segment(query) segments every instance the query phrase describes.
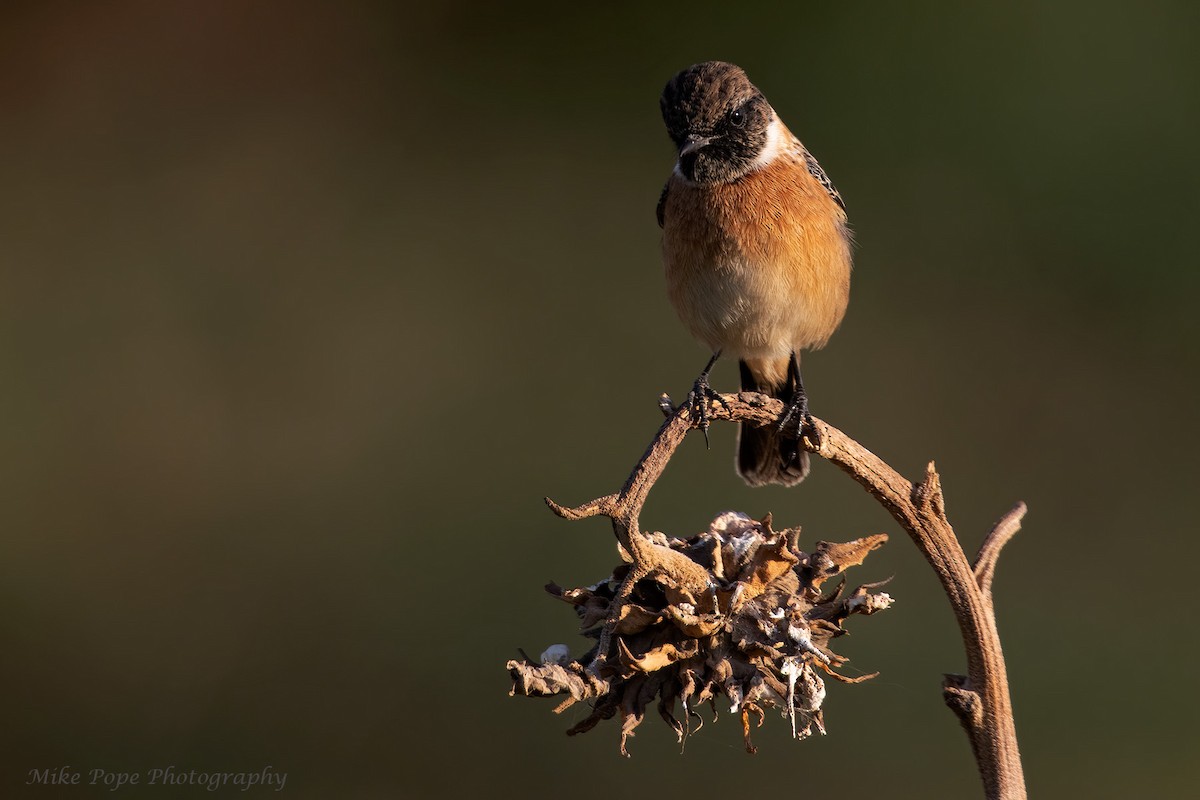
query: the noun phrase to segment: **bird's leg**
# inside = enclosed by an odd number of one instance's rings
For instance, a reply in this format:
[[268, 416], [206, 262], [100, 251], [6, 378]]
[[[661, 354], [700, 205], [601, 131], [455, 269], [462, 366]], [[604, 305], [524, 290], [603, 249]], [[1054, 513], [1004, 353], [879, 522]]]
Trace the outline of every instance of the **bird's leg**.
[[792, 398], [780, 420], [779, 425], [780, 430], [784, 429], [797, 414], [800, 420], [797, 432], [798, 438], [804, 438], [807, 427], [812, 446], [819, 448], [821, 444], [820, 434], [815, 427], [809, 408], [808, 399], [803, 384], [800, 369], [798, 353], [793, 352], [788, 369], [788, 377], [794, 388]]
[[690, 414], [703, 434], [707, 447], [709, 443], [707, 432], [709, 425], [709, 402], [716, 401], [728, 410], [728, 405], [711, 387], [708, 380], [711, 370], [718, 359], [721, 351], [717, 350], [713, 355], [700, 375], [696, 380], [686, 402], [690, 410]]

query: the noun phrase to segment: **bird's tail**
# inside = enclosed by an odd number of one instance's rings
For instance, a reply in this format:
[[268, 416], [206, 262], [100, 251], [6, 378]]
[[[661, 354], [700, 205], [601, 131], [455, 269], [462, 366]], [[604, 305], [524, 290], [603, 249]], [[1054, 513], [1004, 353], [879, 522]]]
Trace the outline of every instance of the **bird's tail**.
[[[773, 423], [760, 427], [753, 427], [746, 423], [740, 423], [736, 467], [739, 475], [751, 486], [774, 484], [792, 486], [801, 482], [809, 472], [809, 456], [796, 439], [784, 437]], [[790, 369], [778, 384], [759, 375], [744, 361], [739, 361], [742, 391], [765, 393], [790, 405], [794, 397], [797, 382]]]

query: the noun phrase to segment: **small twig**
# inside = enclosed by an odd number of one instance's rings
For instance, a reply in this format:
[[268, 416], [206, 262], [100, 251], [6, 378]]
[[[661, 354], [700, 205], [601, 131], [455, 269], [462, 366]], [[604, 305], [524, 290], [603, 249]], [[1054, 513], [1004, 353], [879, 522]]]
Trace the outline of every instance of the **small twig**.
[[973, 569], [978, 584], [982, 592], [990, 599], [992, 583], [996, 566], [1001, 550], [1020, 529], [1020, 524], [1027, 510], [1026, 503], [1019, 502], [997, 522], [981, 546], [974, 562]]
[[[1026, 507], [1019, 503], [992, 529], [973, 566], [968, 561], [947, 518], [940, 479], [931, 462], [922, 481], [914, 484], [852, 438], [817, 418], [812, 420], [819, 446], [804, 438], [804, 448], [827, 459], [851, 476], [889, 511], [918, 547], [941, 581], [959, 624], [967, 659], [967, 676], [947, 676], [943, 696], [967, 731], [989, 800], [1024, 800], [1026, 794], [1005, 668], [991, 597], [991, 584], [999, 552], [1018, 528]], [[638, 518], [648, 493], [689, 431], [697, 426], [685, 405], [670, 413], [620, 492], [574, 507], [564, 507], [546, 498], [551, 509], [566, 519], [609, 516], [620, 546], [631, 562], [630, 571], [612, 604], [599, 644], [596, 667], [609, 656], [612, 630], [636, 581], [651, 575], [666, 576], [671, 583], [702, 598], [704, 587], [695, 584], [701, 579], [671, 549], [654, 543], [639, 530]], [[709, 420], [730, 420], [758, 426], [777, 425], [785, 409], [782, 402], [756, 393], [725, 394], [709, 405]], [[660, 400], [665, 414], [670, 406]]]

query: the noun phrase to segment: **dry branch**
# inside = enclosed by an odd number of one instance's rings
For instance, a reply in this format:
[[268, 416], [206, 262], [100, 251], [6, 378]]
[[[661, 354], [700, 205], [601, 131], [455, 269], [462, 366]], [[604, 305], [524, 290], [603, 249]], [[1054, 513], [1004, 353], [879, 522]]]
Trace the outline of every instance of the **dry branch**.
[[[968, 561], [948, 520], [939, 477], [931, 462], [921, 482], [909, 481], [859, 443], [821, 420], [813, 420], [820, 446], [804, 439], [804, 448], [831, 461], [857, 481], [887, 509], [907, 533], [937, 574], [956, 616], [965, 647], [967, 676], [947, 675], [943, 686], [944, 698], [968, 734], [989, 800], [1023, 800], [1026, 795], [1004, 662], [992, 604], [991, 585], [1000, 550], [1017, 531], [1026, 508], [1020, 503], [1000, 520], [985, 541], [973, 565]], [[616, 538], [630, 566], [613, 600], [602, 632], [592, 676], [611, 654], [611, 640], [624, 604], [639, 581], [650, 576], [699, 597], [708, 588], [708, 575], [689, 558], [641, 533], [637, 520], [649, 492], [690, 430], [697, 427], [686, 406], [671, 411], [669, 404], [661, 404], [669, 415], [620, 492], [574, 507], [564, 507], [546, 498], [548, 504], [561, 518], [578, 519], [601, 515], [611, 518]], [[721, 395], [722, 402], [710, 403], [709, 419], [743, 422], [758, 426], [778, 424], [784, 404], [760, 394], [743, 393]]]

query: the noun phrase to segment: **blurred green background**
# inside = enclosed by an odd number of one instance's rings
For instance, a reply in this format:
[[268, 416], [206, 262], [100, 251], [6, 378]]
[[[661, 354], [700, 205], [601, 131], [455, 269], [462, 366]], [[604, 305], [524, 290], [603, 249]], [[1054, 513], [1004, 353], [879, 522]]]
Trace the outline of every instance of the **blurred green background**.
[[[807, 542], [888, 531], [893, 541], [850, 575], [852, 583], [893, 576], [894, 609], [854, 624], [840, 648], [873, 683], [829, 687], [827, 737], [795, 744], [772, 713], [749, 758], [728, 714], [679, 747], [662, 721], [649, 717], [621, 760], [615, 722], [573, 739], [562, 732], [586, 713], [507, 695], [506, 659], [560, 641], [582, 651], [573, 614], [540, 587], [593, 583], [617, 562], [605, 522], [564, 523], [542, 507], [543, 494], [571, 504], [617, 489], [659, 423], [657, 393], [684, 394], [708, 355], [675, 320], [664, 293], [653, 206], [674, 158], [656, 106], [661, 85], [680, 67], [714, 57], [742, 64], [845, 195], [859, 243], [850, 314], [827, 350], [805, 359], [813, 409], [913, 477], [936, 458], [958, 534], [972, 554], [993, 521], [1020, 498], [1031, 505], [1024, 529], [999, 562], [997, 603], [1031, 796], [1196, 796], [1194, 692], [1170, 683], [1200, 656], [1188, 606], [1195, 557], [1198, 353], [1196, 223], [1200, 208], [1200, 11], [1187, 2], [779, 3], [548, 5], [125, 1], [103, 4], [7, 3], [0, 19], [0, 331], [2, 796], [101, 797], [101, 787], [24, 787], [30, 768], [284, 770], [288, 797], [506, 797], [767, 792], [906, 798], [982, 796], [965, 737], [940, 700], [940, 674], [965, 668], [956, 626], [932, 574], [889, 517], [852, 482], [824, 462], [798, 490], [747, 490], [733, 474], [729, 426], [686, 444], [652, 497], [643, 523], [685, 537], [728, 507], [804, 526]], [[737, 370], [723, 363], [713, 383], [732, 388]], [[203, 793], [147, 788], [124, 796]]]

